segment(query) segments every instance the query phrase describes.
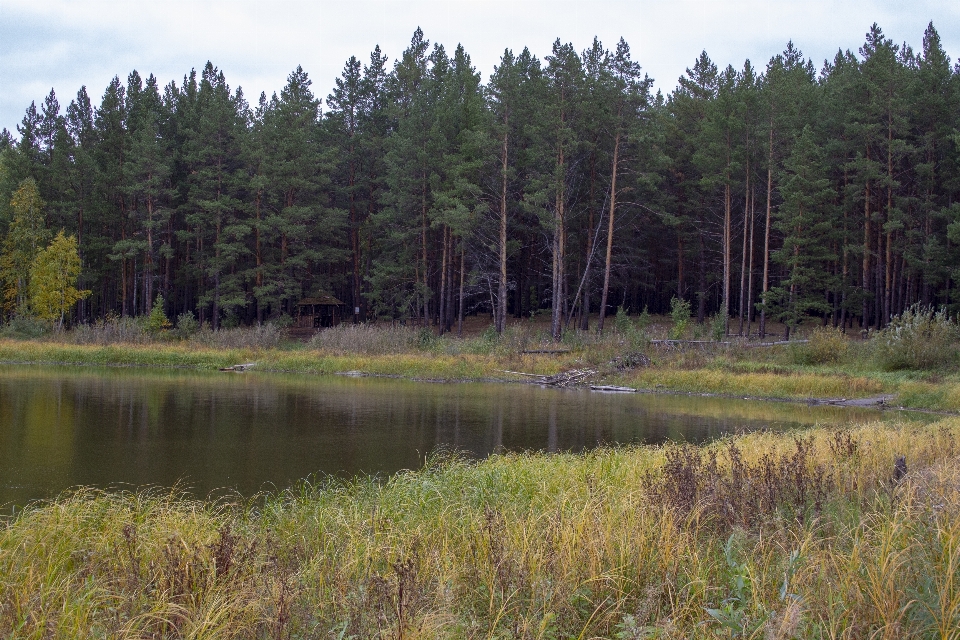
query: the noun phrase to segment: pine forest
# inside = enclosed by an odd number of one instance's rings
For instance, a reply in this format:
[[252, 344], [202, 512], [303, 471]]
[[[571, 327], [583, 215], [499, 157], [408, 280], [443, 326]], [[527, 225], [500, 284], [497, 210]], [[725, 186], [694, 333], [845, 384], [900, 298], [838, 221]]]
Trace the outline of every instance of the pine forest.
[[611, 50], [596, 39], [582, 52], [558, 39], [546, 57], [507, 49], [485, 84], [462, 46], [450, 52], [418, 30], [395, 63], [377, 47], [366, 60], [350, 57], [325, 101], [316, 92], [306, 71], [297, 66], [279, 93], [250, 100], [212, 63], [164, 86], [136, 71], [107, 85], [98, 103], [83, 86], [64, 109], [52, 89], [41, 105], [30, 104], [15, 135], [4, 129], [0, 141], [0, 283], [3, 320], [31, 312], [31, 264], [54, 264], [56, 252], [79, 255], [70, 305], [48, 300], [51, 315], [66, 325], [149, 313], [159, 298], [168, 318], [190, 313], [213, 329], [276, 320], [295, 314], [298, 300], [323, 293], [344, 301], [346, 321], [404, 321], [456, 332], [466, 314], [488, 314], [499, 332], [510, 317], [549, 316], [552, 336], [574, 329], [603, 330], [604, 314], [670, 311], [672, 301], [686, 301], [696, 319], [725, 318], [730, 335], [769, 334], [772, 322], [789, 331], [802, 323], [822, 323], [857, 331], [881, 327], [914, 304], [960, 310], [960, 64], [952, 66], [931, 23], [918, 50], [892, 41], [874, 24], [857, 52], [842, 51], [818, 66], [792, 43], [763, 65], [719, 66], [703, 51], [668, 95], [655, 89], [623, 38]]

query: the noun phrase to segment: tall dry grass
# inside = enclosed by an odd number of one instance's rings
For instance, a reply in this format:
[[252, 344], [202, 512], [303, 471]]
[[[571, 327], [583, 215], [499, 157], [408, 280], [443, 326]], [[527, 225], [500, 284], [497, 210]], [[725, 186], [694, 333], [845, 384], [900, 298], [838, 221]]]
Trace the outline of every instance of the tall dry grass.
[[[424, 469], [383, 480], [314, 481], [282, 493], [235, 501], [201, 502], [175, 492], [107, 493], [85, 490], [24, 509], [0, 528], [0, 637], [27, 638], [957, 638], [960, 627], [960, 421], [927, 426], [865, 425], [839, 431], [816, 429], [799, 434], [754, 433], [700, 447], [676, 446], [605, 449], [582, 455], [503, 455], [475, 464], [450, 456], [432, 457]], [[905, 456], [907, 474], [895, 472], [894, 459]]]

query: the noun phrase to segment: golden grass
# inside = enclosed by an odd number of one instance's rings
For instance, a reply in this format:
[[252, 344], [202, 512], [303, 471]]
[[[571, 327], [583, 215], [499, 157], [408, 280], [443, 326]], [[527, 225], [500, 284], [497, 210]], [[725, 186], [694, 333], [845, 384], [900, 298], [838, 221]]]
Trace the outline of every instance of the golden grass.
[[[753, 433], [698, 448], [648, 447], [605, 449], [581, 455], [503, 455], [475, 464], [454, 458], [434, 459], [422, 471], [400, 474], [385, 481], [317, 482], [282, 493], [234, 503], [197, 501], [173, 492], [109, 494], [85, 490], [25, 509], [0, 527], [0, 636], [18, 638], [514, 638], [957, 638], [960, 620], [960, 420], [926, 426], [869, 424], [838, 432], [813, 428], [809, 458], [781, 478], [788, 483], [822, 478], [826, 493], [815, 501], [782, 503], [761, 513], [738, 513], [744, 524], [727, 524], [717, 492], [735, 479], [730, 474], [794, 455], [797, 446], [791, 434]], [[718, 468], [687, 508], [656, 497], [687, 490], [676, 460], [709, 461], [715, 453]], [[909, 472], [898, 484], [891, 480], [896, 455], [905, 455]], [[743, 457], [739, 468], [728, 455], [735, 450]]]
[[879, 380], [866, 377], [816, 373], [791, 372], [786, 374], [774, 373], [737, 373], [726, 370], [705, 368], [692, 370], [648, 368], [637, 371], [625, 379], [635, 384], [651, 390], [660, 386], [673, 390], [767, 397], [795, 398], [800, 397], [831, 398], [850, 398], [882, 393], [890, 387]]
[[[315, 341], [308, 345], [287, 344], [276, 347], [217, 348], [200, 343], [163, 340], [150, 344], [77, 345], [69, 342], [68, 335], [33, 341], [0, 339], [0, 362], [15, 362], [194, 368], [209, 370], [246, 362], [257, 362], [260, 370], [324, 375], [351, 371], [416, 379], [449, 380], [532, 380], [507, 371], [549, 375], [573, 369], [592, 369], [598, 372], [590, 382], [687, 392], [790, 399], [827, 398], [854, 398], [888, 394], [897, 396], [893, 403], [912, 408], [960, 411], [960, 378], [951, 372], [887, 372], [876, 368], [869, 357], [869, 344], [851, 340], [842, 361], [819, 365], [798, 363], [808, 355], [804, 345], [756, 349], [739, 346], [702, 346], [685, 350], [648, 346], [638, 333], [571, 333], [560, 346], [552, 342], [533, 326], [515, 325], [500, 339], [487, 330], [463, 340], [448, 336], [438, 338], [427, 331], [371, 327], [351, 328], [342, 330], [341, 341]], [[617, 363], [626, 353], [634, 356], [644, 350], [652, 363], [647, 367], [619, 370]], [[553, 354], [527, 353], [541, 349], [562, 350]], [[385, 340], [403, 332], [404, 342]], [[423, 343], [412, 340], [423, 333]]]

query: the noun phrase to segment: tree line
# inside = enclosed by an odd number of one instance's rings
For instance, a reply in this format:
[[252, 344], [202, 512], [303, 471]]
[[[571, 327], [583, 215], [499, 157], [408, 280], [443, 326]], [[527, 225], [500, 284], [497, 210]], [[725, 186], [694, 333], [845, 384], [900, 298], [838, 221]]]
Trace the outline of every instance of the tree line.
[[[75, 238], [82, 267], [79, 288], [90, 293], [73, 310], [73, 322], [148, 313], [160, 295], [169, 316], [189, 311], [212, 326], [256, 323], [294, 312], [299, 299], [324, 291], [345, 301], [355, 320], [413, 319], [450, 332], [468, 313], [490, 313], [499, 332], [509, 316], [549, 313], [554, 337], [569, 328], [603, 329], [604, 315], [618, 308], [664, 312], [674, 299], [690, 302], [699, 322], [719, 313], [733, 334], [765, 333], [771, 320], [792, 328], [808, 317], [847, 328], [882, 327], [911, 304], [956, 306], [960, 253], [960, 78], [931, 23], [919, 51], [893, 42], [874, 24], [858, 52], [840, 51], [819, 69], [791, 43], [763, 67], [719, 68], [703, 51], [669, 95], [656, 91], [622, 39], [610, 50], [597, 40], [581, 52], [557, 39], [547, 57], [507, 50], [485, 85], [461, 45], [451, 53], [418, 30], [393, 66], [377, 46], [366, 63], [351, 56], [322, 107], [306, 72], [298, 66], [280, 93], [250, 103], [212, 63], [162, 87], [154, 76], [114, 77], [95, 107], [84, 86], [64, 110], [52, 90], [39, 108], [31, 103], [15, 136], [0, 133], [0, 281], [5, 282], [4, 317], [29, 311], [20, 288], [44, 239], [62, 230]], [[32, 182], [39, 217], [26, 241], [17, 205]]]

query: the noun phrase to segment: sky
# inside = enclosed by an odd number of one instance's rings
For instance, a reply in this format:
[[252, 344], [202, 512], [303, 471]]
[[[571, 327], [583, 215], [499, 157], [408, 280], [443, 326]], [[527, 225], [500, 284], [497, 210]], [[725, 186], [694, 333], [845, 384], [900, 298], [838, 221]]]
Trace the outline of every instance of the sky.
[[39, 106], [53, 87], [63, 110], [84, 84], [95, 106], [114, 75], [125, 79], [134, 68], [145, 78], [152, 72], [163, 86], [173, 79], [179, 85], [192, 67], [200, 71], [208, 59], [223, 71], [232, 89], [241, 85], [248, 100], [255, 104], [261, 92], [280, 93], [290, 72], [300, 64], [310, 76], [316, 96], [326, 98], [351, 54], [365, 63], [377, 43], [392, 62], [407, 46], [418, 25], [432, 43], [441, 43], [450, 54], [461, 42], [485, 81], [507, 47], [519, 52], [525, 46], [542, 59], [557, 38], [583, 51], [595, 37], [612, 50], [621, 36], [629, 43], [634, 58], [667, 94], [704, 49], [719, 67], [741, 67], [747, 58], [760, 69], [791, 40], [819, 67], [840, 49], [857, 52], [871, 23], [878, 23], [888, 38], [921, 49], [923, 31], [932, 20], [952, 61], [960, 57], [960, 2], [948, 0], [870, 1], [800, 0], [163, 0], [0, 0], [0, 127], [15, 131], [31, 101]]

